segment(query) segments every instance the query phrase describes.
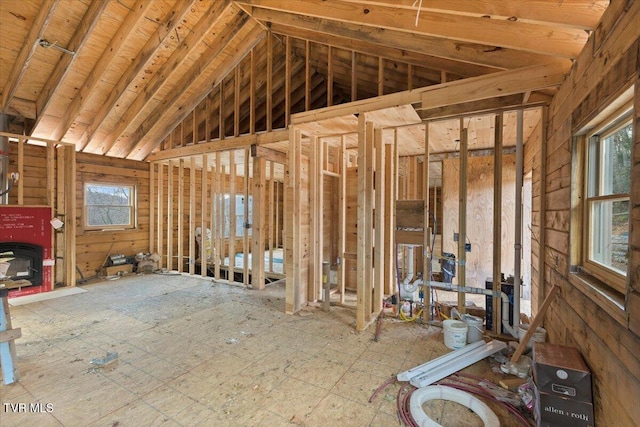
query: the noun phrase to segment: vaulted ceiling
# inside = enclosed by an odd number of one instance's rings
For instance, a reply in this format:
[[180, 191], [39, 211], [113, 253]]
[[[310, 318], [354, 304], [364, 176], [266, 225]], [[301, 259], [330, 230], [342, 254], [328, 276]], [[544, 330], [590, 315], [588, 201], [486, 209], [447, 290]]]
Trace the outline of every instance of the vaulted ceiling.
[[[286, 127], [293, 114], [394, 93], [531, 67], [558, 64], [567, 72], [608, 5], [608, 0], [577, 0], [241, 0], [1, 0], [0, 5], [0, 83], [2, 111], [10, 116], [12, 129], [30, 136], [75, 144], [77, 151], [141, 160], [154, 152]], [[451, 107], [413, 108], [405, 116], [418, 123], [423, 120], [458, 115], [465, 111], [479, 112], [499, 108], [538, 105], [548, 102], [558, 84], [533, 84]], [[455, 134], [455, 120], [434, 131], [433, 143]], [[490, 125], [477, 119], [478, 132]], [[531, 112], [531, 124], [539, 116]]]

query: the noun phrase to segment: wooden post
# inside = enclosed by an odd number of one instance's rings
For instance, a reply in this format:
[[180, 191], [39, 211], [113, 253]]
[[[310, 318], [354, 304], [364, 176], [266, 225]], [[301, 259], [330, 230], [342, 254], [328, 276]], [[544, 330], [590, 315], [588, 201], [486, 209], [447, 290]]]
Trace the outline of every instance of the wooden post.
[[[465, 247], [466, 239], [466, 227], [467, 189], [467, 165], [468, 137], [467, 130], [464, 126], [462, 117], [460, 120], [460, 164], [459, 187], [459, 228], [458, 251], [458, 282], [459, 286], [467, 286], [466, 281], [466, 251]], [[465, 295], [463, 292], [458, 292], [458, 311], [462, 314], [466, 312]]]
[[266, 74], [267, 72], [266, 81], [266, 128], [267, 132], [272, 131], [273, 99], [272, 95], [273, 85], [273, 38], [272, 31], [268, 28], [266, 37], [267, 45], [267, 59]]
[[[423, 163], [423, 189], [424, 211], [424, 218], [423, 222], [424, 226], [423, 257], [423, 281], [431, 280], [431, 258], [432, 254], [431, 247], [431, 229], [429, 225], [431, 205], [430, 200], [430, 168], [429, 126], [429, 122], [425, 122], [425, 153]], [[423, 317], [431, 321], [431, 295], [430, 288], [423, 288], [424, 307], [423, 312]]]
[[338, 286], [340, 290], [340, 304], [345, 304], [345, 275], [346, 271], [345, 266], [346, 234], [346, 179], [347, 171], [346, 140], [346, 136], [342, 134], [341, 138], [339, 152], [339, 189], [338, 236], [338, 252], [340, 259], [338, 270]]
[[208, 196], [207, 182], [208, 174], [208, 158], [207, 154], [203, 154], [202, 157], [201, 184], [201, 194], [200, 198], [201, 202], [201, 230], [200, 259], [201, 277], [207, 277], [208, 266], [209, 258], [207, 249], [211, 249], [212, 242], [208, 240], [208, 235], [207, 231], [208, 227], [208, 207], [210, 203]]
[[309, 111], [311, 103], [311, 70], [310, 61], [311, 45], [309, 40], [305, 40], [305, 111]]
[[385, 193], [384, 189], [385, 183], [385, 148], [382, 129], [376, 129], [374, 134], [375, 154], [375, 212], [374, 225], [375, 231], [374, 254], [374, 278], [373, 282], [374, 286], [372, 309], [373, 313], [379, 313], [382, 309], [382, 303], [384, 295], [385, 274], [385, 240], [386, 236], [385, 229]]
[[[178, 169], [178, 205], [177, 210], [178, 222], [177, 226], [178, 252], [178, 265], [177, 267], [179, 272], [184, 272], [184, 187], [185, 183], [184, 172], [184, 159], [180, 159]], [[168, 226], [168, 234], [173, 234], [173, 226]], [[175, 169], [170, 163], [170, 167], [171, 175], [173, 175]], [[173, 217], [173, 209], [169, 209], [168, 216]], [[168, 199], [173, 199], [173, 191], [170, 191]]]
[[162, 213], [164, 204], [163, 197], [164, 199], [164, 165], [158, 162], [157, 187], [157, 194], [158, 198], [157, 209], [157, 219], [156, 223], [157, 227], [157, 246], [156, 251], [161, 258], [158, 263], [158, 267], [161, 269], [164, 268], [163, 245], [163, 217]]
[[286, 188], [285, 222], [285, 228], [286, 280], [285, 312], [291, 314], [297, 312], [301, 307], [300, 301], [303, 284], [300, 275], [301, 262], [300, 231], [301, 227], [300, 220], [300, 209], [301, 175], [300, 171], [301, 155], [301, 131], [294, 126], [289, 126], [290, 135], [287, 161]]
[[222, 201], [221, 164], [221, 153], [217, 152], [215, 160], [215, 168], [213, 173], [214, 177], [214, 205], [213, 234], [214, 248], [213, 252], [214, 270], [214, 278], [218, 281], [220, 278], [220, 269], [221, 259], [224, 259], [223, 237], [224, 233], [224, 223], [221, 219], [221, 212], [223, 208]]
[[[168, 269], [173, 271], [174, 267], [174, 219], [173, 215], [174, 197], [174, 183], [175, 169], [172, 160], [169, 160], [168, 165], [167, 188], [168, 196], [166, 201], [167, 217], [166, 227], [167, 231], [167, 255]], [[182, 236], [181, 231], [181, 217], [179, 213], [178, 224], [178, 271], [182, 271], [181, 262], [181, 254], [182, 244], [181, 240]], [[179, 181], [178, 185], [179, 189], [178, 202], [178, 210], [180, 210], [180, 201], [182, 199], [180, 191], [182, 184], [182, 173], [178, 178]]]
[[149, 252], [152, 253], [156, 252], [155, 247], [156, 242], [155, 239], [155, 212], [156, 208], [155, 204], [157, 195], [155, 183], [156, 178], [155, 173], [157, 166], [156, 162], [150, 162], [149, 167], [150, 198], [149, 201], [150, 205], [149, 210]]
[[[66, 221], [65, 199], [66, 191], [65, 170], [68, 163], [65, 159], [65, 150], [61, 147], [56, 148], [56, 193], [54, 211], [54, 216], [62, 215]], [[65, 283], [65, 276], [67, 264], [67, 257], [64, 256], [65, 249], [71, 246], [65, 244], [65, 233], [53, 232], [55, 263], [55, 281], [52, 283]], [[22, 139], [18, 141], [19, 153], [22, 145]], [[18, 165], [24, 160], [19, 157]], [[19, 177], [24, 177], [21, 173]], [[18, 204], [21, 205], [20, 201]]]
[[291, 62], [291, 45], [289, 36], [285, 36], [285, 98], [284, 103], [285, 105], [284, 110], [285, 126], [289, 125], [289, 121], [291, 106], [291, 71], [292, 67]]
[[320, 146], [321, 142], [315, 136], [311, 136], [309, 167], [309, 183], [310, 187], [309, 191], [310, 197], [310, 228], [312, 241], [309, 249], [310, 253], [310, 257], [312, 261], [310, 265], [309, 283], [307, 291], [311, 301], [317, 301], [319, 298], [319, 283], [321, 283], [322, 249], [320, 235], [322, 232], [319, 217], [322, 211], [322, 204], [321, 199], [322, 195], [319, 190], [319, 178], [321, 178], [321, 153]]
[[189, 275], [195, 275], [195, 240], [196, 196], [196, 169], [195, 158], [193, 155], [190, 160], [190, 181], [189, 198], [190, 202], [189, 207]]
[[218, 153], [214, 154], [215, 158], [211, 158], [210, 163], [212, 166], [209, 175], [209, 197], [208, 201], [210, 209], [209, 216], [209, 222], [211, 229], [211, 250], [209, 263], [213, 264], [213, 270], [212, 274], [215, 278], [215, 260], [217, 256], [218, 250], [216, 246], [216, 234], [217, 229], [216, 220], [217, 208], [216, 204], [217, 198], [217, 192], [216, 181], [217, 171], [215, 167], [215, 159], [218, 155]]
[[23, 205], [24, 203], [24, 141], [21, 137], [17, 142], [18, 154], [18, 173], [20, 178], [18, 182], [18, 205]]
[[364, 330], [371, 320], [373, 297], [372, 293], [373, 277], [372, 271], [373, 267], [373, 261], [372, 257], [373, 241], [372, 231], [373, 223], [373, 164], [374, 126], [373, 122], [366, 122], [364, 114], [360, 114], [358, 118], [358, 211], [357, 234], [357, 300], [356, 327], [358, 331]]
[[250, 113], [249, 122], [249, 133], [254, 135], [256, 128], [256, 116], [255, 112], [256, 98], [256, 69], [255, 52], [255, 48], [252, 48], [250, 55], [250, 98], [249, 115]]
[[234, 282], [235, 280], [236, 236], [237, 231], [236, 222], [236, 174], [235, 151], [229, 151], [229, 167], [230, 171], [229, 178], [229, 223], [230, 227], [229, 232], [229, 249], [228, 253], [229, 263], [229, 268], [228, 272], [229, 276], [229, 281]]
[[[248, 226], [250, 225], [249, 210], [249, 197], [250, 165], [250, 158], [249, 148], [245, 148], [244, 153], [243, 201], [243, 216], [244, 220], [242, 229], [243, 235], [243, 283], [247, 288], [250, 284], [249, 277], [249, 237], [249, 230]], [[255, 253], [253, 257], [257, 256], [261, 260], [263, 259], [264, 249], [262, 249], [259, 253]]]
[[64, 170], [64, 184], [63, 186], [65, 194], [64, 201], [64, 209], [67, 226], [64, 227], [64, 238], [65, 246], [63, 254], [65, 261], [64, 265], [65, 270], [64, 274], [66, 286], [76, 286], [76, 228], [75, 224], [76, 212], [76, 197], [74, 197], [76, 186], [76, 154], [74, 146], [66, 145], [58, 148], [59, 151], [64, 152], [65, 165]]
[[[495, 122], [494, 153], [494, 176], [493, 221], [493, 267], [492, 280], [494, 292], [501, 292], [501, 278], [502, 220], [502, 171], [503, 129], [503, 113], [496, 113]], [[500, 335], [502, 327], [501, 298], [492, 297], [492, 328], [494, 333]]]
[[253, 157], [253, 199], [252, 224], [252, 288], [260, 290], [265, 289], [265, 267], [264, 259], [265, 241], [265, 213], [266, 203], [265, 172], [266, 162], [264, 158], [260, 157]]
[[[274, 161], [268, 161], [269, 169], [268, 196], [268, 228], [269, 232], [268, 239], [269, 261], [268, 266], [268, 271], [273, 273], [273, 261], [274, 239], [275, 226], [274, 225], [274, 211], [276, 202], [274, 192], [275, 179], [274, 170]], [[255, 176], [255, 168], [254, 171], [254, 180]]]
[[332, 47], [333, 46], [329, 45], [327, 51], [328, 49], [327, 60], [327, 106], [329, 107], [333, 105], [333, 70]]
[[[384, 244], [384, 276], [385, 284], [384, 293], [391, 296], [395, 291], [395, 247], [394, 243], [395, 237], [395, 211], [396, 189], [395, 183], [397, 178], [396, 168], [396, 157], [395, 144], [384, 144], [385, 156], [385, 178], [384, 185], [385, 201], [384, 199], [385, 212], [384, 231], [385, 229]], [[394, 129], [394, 140], [397, 139], [397, 129]]]

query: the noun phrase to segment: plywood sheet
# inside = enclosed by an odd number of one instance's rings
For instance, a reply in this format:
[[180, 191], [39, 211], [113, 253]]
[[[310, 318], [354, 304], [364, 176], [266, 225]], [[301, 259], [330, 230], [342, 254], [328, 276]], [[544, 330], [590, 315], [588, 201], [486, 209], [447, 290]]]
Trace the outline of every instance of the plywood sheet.
[[[466, 286], [484, 287], [486, 279], [493, 276], [493, 244], [502, 244], [501, 271], [507, 275], [514, 273], [514, 262], [515, 180], [515, 155], [504, 155], [503, 159], [502, 218], [502, 235], [499, 242], [493, 242], [493, 156], [474, 157], [468, 158], [467, 192], [467, 236], [460, 236], [471, 243], [471, 252], [466, 254]], [[453, 234], [458, 232], [459, 204], [459, 159], [448, 159], [443, 161], [443, 209], [445, 214], [442, 220], [443, 232], [443, 251], [457, 254], [458, 243], [453, 240]]]

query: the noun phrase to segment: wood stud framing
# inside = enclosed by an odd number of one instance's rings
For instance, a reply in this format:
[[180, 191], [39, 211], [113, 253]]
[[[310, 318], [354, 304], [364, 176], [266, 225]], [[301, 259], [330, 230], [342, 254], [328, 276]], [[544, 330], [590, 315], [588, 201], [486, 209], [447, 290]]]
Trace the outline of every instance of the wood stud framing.
[[[466, 281], [466, 251], [465, 247], [467, 234], [466, 230], [467, 204], [467, 162], [468, 140], [468, 134], [467, 130], [464, 126], [464, 119], [460, 118], [460, 155], [459, 188], [459, 224], [458, 247], [458, 283], [462, 286], [467, 286]], [[460, 313], [466, 313], [465, 294], [461, 292], [458, 295], [458, 309]]]
[[[500, 242], [502, 234], [502, 157], [503, 135], [503, 113], [498, 113], [495, 117], [494, 157], [493, 214], [493, 242]], [[501, 279], [502, 245], [498, 244], [493, 244], [493, 256], [492, 260], [493, 264], [493, 292], [501, 292]], [[502, 314], [501, 311], [502, 306], [500, 298], [494, 297], [492, 300], [492, 320], [493, 332], [500, 335], [502, 326], [501, 321]]]

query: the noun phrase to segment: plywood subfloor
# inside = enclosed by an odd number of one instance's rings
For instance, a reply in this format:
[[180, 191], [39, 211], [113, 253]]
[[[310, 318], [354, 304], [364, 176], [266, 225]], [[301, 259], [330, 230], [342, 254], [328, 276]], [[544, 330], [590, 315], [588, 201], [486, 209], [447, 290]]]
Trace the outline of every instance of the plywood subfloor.
[[[83, 286], [88, 292], [11, 308], [13, 326], [22, 328], [23, 336], [16, 341], [20, 382], [8, 386], [0, 385], [0, 400], [4, 403], [40, 403], [51, 411], [38, 413], [13, 412], [0, 405], [1, 426], [139, 426], [143, 425], [184, 426], [327, 426], [398, 426], [395, 398], [399, 385], [392, 385], [369, 404], [372, 392], [389, 377], [447, 352], [440, 328], [386, 319], [379, 342], [373, 341], [375, 327], [357, 335], [353, 329], [354, 311], [346, 308], [332, 307], [330, 314], [313, 309], [294, 316], [284, 314], [284, 286], [276, 283], [263, 291], [253, 291], [200, 278], [155, 274], [135, 276]], [[118, 352], [118, 360], [104, 368], [97, 368], [89, 362], [106, 356], [107, 352]], [[456, 415], [446, 409], [439, 410], [443, 418], [460, 424], [470, 413], [465, 409]], [[469, 372], [481, 374], [488, 372], [488, 362], [482, 361], [468, 368]], [[514, 424], [505, 413], [496, 411], [506, 425]]]

